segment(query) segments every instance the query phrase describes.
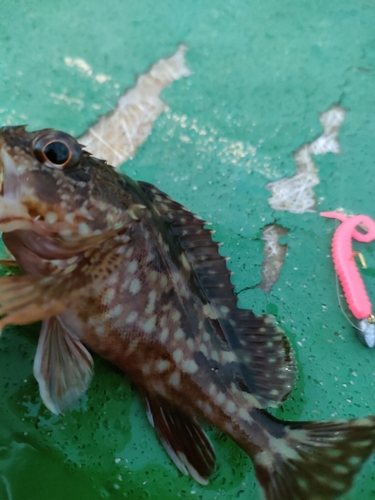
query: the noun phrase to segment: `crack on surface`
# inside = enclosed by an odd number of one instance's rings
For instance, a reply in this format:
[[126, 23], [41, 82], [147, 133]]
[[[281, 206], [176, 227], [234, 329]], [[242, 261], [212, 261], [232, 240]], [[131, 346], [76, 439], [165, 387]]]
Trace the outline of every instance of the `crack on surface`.
[[320, 121], [324, 129], [323, 133], [314, 141], [304, 145], [294, 153], [294, 158], [296, 165], [296, 174], [290, 178], [284, 178], [266, 185], [266, 188], [271, 191], [272, 195], [269, 199], [269, 204], [274, 210], [287, 211], [294, 213], [303, 213], [316, 211], [316, 206], [317, 202], [314, 195], [313, 188], [320, 182], [317, 169], [312, 158], [313, 155], [323, 155], [329, 152], [337, 154], [341, 152], [338, 140], [338, 131], [344, 119], [345, 111], [341, 106], [334, 106], [320, 115]]
[[274, 285], [277, 281], [287, 253], [287, 245], [279, 243], [279, 238], [286, 235], [290, 230], [276, 224], [271, 224], [264, 227], [261, 239], [265, 242], [264, 247], [264, 258], [262, 264], [262, 279], [259, 286], [265, 293], [269, 293]]
[[77, 140], [83, 144], [88, 151], [98, 158], [104, 158], [110, 165], [117, 167], [125, 161], [133, 157], [139, 147], [147, 138], [151, 131], [153, 124], [160, 114], [168, 109], [167, 105], [160, 99], [159, 95], [162, 90], [173, 82], [181, 78], [190, 76], [192, 72], [185, 66], [185, 54], [188, 48], [181, 44], [171, 58], [162, 59], [152, 66], [149, 72], [138, 77], [136, 84], [133, 88], [129, 89], [122, 95], [113, 111], [102, 117]]

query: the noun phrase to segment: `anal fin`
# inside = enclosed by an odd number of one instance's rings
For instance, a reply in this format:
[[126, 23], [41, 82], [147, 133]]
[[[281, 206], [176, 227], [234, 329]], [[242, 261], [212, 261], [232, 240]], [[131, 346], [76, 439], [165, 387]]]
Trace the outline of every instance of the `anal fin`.
[[38, 382], [41, 397], [44, 403], [51, 412], [58, 414], [84, 394], [89, 386], [93, 372], [93, 361], [90, 354], [77, 337], [68, 332], [62, 324], [58, 317], [53, 317], [43, 321], [42, 327], [34, 363], [34, 375]]
[[185, 475], [189, 474], [199, 483], [204, 485], [208, 483], [208, 478], [211, 474], [214, 468], [216, 458], [214, 450], [210, 441], [195, 418], [188, 416], [175, 407], [163, 400], [148, 395], [144, 396], [147, 407], [147, 415], [150, 422], [156, 432], [168, 454], [179, 470]]

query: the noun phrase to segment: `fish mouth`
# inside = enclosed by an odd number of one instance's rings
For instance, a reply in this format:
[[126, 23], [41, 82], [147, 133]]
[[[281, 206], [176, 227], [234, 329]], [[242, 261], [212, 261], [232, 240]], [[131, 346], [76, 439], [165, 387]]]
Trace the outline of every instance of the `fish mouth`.
[[0, 142], [0, 228], [0, 232], [8, 232], [20, 229], [32, 229], [33, 221], [27, 209], [17, 198], [17, 181], [18, 175], [14, 163]]

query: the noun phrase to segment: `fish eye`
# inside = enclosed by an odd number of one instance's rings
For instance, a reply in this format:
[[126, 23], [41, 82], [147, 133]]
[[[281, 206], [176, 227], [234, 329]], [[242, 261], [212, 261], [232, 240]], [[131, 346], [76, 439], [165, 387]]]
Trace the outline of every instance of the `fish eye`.
[[76, 140], [68, 134], [53, 130], [45, 130], [38, 134], [31, 142], [31, 148], [34, 155], [38, 161], [49, 167], [61, 169], [70, 168], [76, 166], [80, 161], [82, 157], [82, 149]]

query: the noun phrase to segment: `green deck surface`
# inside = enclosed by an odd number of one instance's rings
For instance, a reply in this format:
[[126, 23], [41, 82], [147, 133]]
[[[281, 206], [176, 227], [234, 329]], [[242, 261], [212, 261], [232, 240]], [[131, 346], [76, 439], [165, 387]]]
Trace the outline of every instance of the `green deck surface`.
[[[286, 420], [315, 420], [375, 414], [375, 351], [361, 346], [339, 309], [332, 263], [327, 257], [336, 222], [311, 213], [302, 215], [271, 211], [265, 184], [296, 172], [292, 152], [321, 134], [319, 114], [338, 102], [348, 111], [338, 136], [342, 154], [313, 157], [322, 183], [314, 190], [322, 211], [342, 207], [351, 213], [365, 213], [375, 218], [375, 5], [373, 1], [239, 0], [182, 1], [116, 0], [109, 2], [74, 0], [47, 1], [1, 0], [0, 5], [0, 124], [28, 123], [30, 129], [52, 126], [79, 136], [101, 115], [113, 109], [119, 95], [157, 60], [172, 55], [181, 41], [188, 46], [187, 64], [194, 74], [173, 84], [162, 96], [171, 111], [158, 119], [148, 140], [122, 170], [132, 177], [152, 182], [214, 225], [217, 239], [226, 243], [221, 252], [231, 257], [229, 264], [242, 306], [276, 314], [296, 350], [300, 378], [289, 400], [274, 414]], [[206, 426], [217, 451], [217, 467], [210, 484], [204, 488], [178, 472], [155, 437], [135, 393], [119, 372], [95, 356], [95, 375], [87, 395], [70, 411], [56, 418], [41, 403], [32, 368], [39, 325], [6, 328], [0, 341], [0, 500], [177, 499], [259, 499], [251, 461], [228, 437]], [[264, 246], [260, 238], [264, 225], [275, 222], [290, 230], [284, 240], [289, 249], [279, 280], [268, 296], [258, 288]], [[345, 500], [375, 499], [375, 457], [370, 458]], [[64, 57], [83, 58], [96, 72], [112, 76], [103, 84], [64, 63]], [[375, 302], [375, 243], [360, 247], [368, 263], [366, 286]]]

